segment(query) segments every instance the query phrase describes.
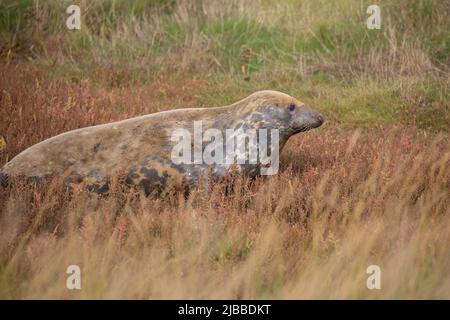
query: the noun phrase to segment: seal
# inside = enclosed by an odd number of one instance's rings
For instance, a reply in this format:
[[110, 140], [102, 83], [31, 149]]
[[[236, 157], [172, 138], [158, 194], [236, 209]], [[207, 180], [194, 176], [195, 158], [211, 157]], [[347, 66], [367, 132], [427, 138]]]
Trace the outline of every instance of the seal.
[[90, 190], [102, 194], [107, 193], [113, 176], [120, 173], [128, 185], [141, 187], [146, 195], [159, 194], [165, 190], [183, 190], [199, 184], [201, 177], [209, 176], [216, 180], [226, 175], [232, 167], [237, 168], [242, 172], [251, 176], [259, 175], [257, 168], [261, 168], [261, 163], [244, 163], [240, 164], [220, 163], [211, 164], [199, 162], [181, 163], [173, 161], [173, 151], [177, 144], [173, 137], [174, 130], [182, 128], [195, 136], [195, 123], [200, 121], [204, 130], [213, 129], [224, 134], [226, 130], [277, 129], [279, 136], [278, 153], [291, 136], [322, 125], [324, 118], [321, 114], [313, 110], [304, 103], [286, 94], [276, 91], [267, 90], [254, 93], [246, 98], [227, 106], [208, 108], [191, 108], [175, 109], [141, 116], [121, 121], [73, 130], [50, 138], [30, 147], [19, 154], [4, 166], [1, 171], [2, 180], [9, 181], [11, 177], [25, 177], [29, 179], [39, 180], [62, 175], [69, 184], [82, 183]]

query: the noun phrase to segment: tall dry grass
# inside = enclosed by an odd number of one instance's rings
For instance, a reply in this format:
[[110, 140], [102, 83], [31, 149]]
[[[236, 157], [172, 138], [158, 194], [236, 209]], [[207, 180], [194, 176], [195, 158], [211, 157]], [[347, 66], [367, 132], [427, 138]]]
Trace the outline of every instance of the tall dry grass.
[[[238, 179], [231, 194], [225, 194], [225, 185], [217, 185], [211, 194], [194, 192], [187, 200], [182, 195], [159, 199], [149, 199], [135, 192], [117, 189], [106, 199], [81, 191], [71, 195], [61, 193], [61, 185], [56, 182], [41, 190], [17, 185], [10, 190], [1, 192], [0, 253], [0, 294], [2, 298], [233, 298], [449, 298], [450, 238], [450, 145], [447, 137], [435, 137], [431, 143], [415, 132], [406, 133], [397, 129], [348, 132], [330, 126], [317, 133], [310, 133], [294, 138], [281, 158], [284, 164], [280, 175], [251, 183]], [[66, 268], [74, 263], [82, 269], [82, 290], [69, 291], [66, 287]], [[382, 272], [382, 290], [366, 289], [366, 268], [371, 264], [379, 265]]]
[[[229, 181], [235, 186], [231, 194], [225, 185], [219, 185], [209, 194], [194, 191], [188, 199], [180, 195], [158, 199], [145, 198], [139, 193], [116, 186], [111, 195], [103, 199], [81, 190], [72, 195], [64, 193], [60, 182], [56, 181], [42, 188], [18, 184], [0, 191], [0, 297], [5, 298], [449, 298], [450, 236], [449, 210], [450, 170], [450, 147], [448, 136], [401, 126], [370, 127], [354, 130], [327, 123], [323, 128], [292, 138], [282, 156], [282, 166], [280, 175], [254, 181]], [[5, 133], [7, 145], [1, 152], [2, 163], [33, 143], [66, 130], [159, 110], [174, 100], [191, 107], [200, 102], [190, 93], [209, 85], [202, 80], [159, 80], [141, 87], [108, 90], [85, 83], [77, 86], [54, 80], [34, 68], [10, 64], [0, 78], [4, 90], [1, 97], [3, 120], [0, 129]], [[82, 271], [82, 290], [70, 292], [65, 286], [67, 265], [78, 264]], [[382, 269], [382, 290], [371, 291], [366, 288], [366, 268], [374, 263]]]
[[[177, 107], [209, 106], [230, 103], [258, 89], [275, 88], [292, 94], [324, 112], [329, 120], [322, 128], [294, 137], [283, 152], [281, 174], [252, 182], [240, 179], [217, 185], [211, 194], [194, 190], [187, 200], [181, 194], [154, 200], [115, 184], [109, 197], [99, 197], [81, 190], [67, 195], [58, 179], [42, 187], [17, 184], [8, 189], [0, 189], [0, 298], [325, 298], [450, 298], [450, 142], [447, 134], [449, 125], [448, 3], [441, 1], [382, 1], [383, 29], [377, 33], [364, 29], [366, 3], [359, 1], [292, 1], [275, 4], [265, 1], [177, 1], [164, 2], [128, 1], [78, 1], [83, 8], [83, 28], [79, 33], [63, 30], [65, 2], [55, 1], [24, 1], [31, 5], [0, 12], [0, 141], [6, 140], [6, 146], [0, 145], [0, 166], [29, 146], [63, 131]], [[81, 267], [83, 289], [71, 291], [66, 288], [66, 267], [75, 264]], [[366, 289], [366, 268], [373, 264], [381, 266], [381, 290]]]

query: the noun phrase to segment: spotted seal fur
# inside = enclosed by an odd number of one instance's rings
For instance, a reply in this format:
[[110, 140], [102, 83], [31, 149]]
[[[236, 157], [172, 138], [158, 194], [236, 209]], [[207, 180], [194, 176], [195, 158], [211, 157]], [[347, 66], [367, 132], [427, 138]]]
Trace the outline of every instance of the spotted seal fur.
[[[300, 101], [286, 94], [275, 91], [266, 90], [254, 93], [246, 98], [228, 106], [211, 108], [191, 108], [177, 109], [150, 114], [112, 123], [88, 127], [70, 131], [45, 140], [24, 150], [5, 165], [1, 171], [3, 181], [15, 176], [39, 179], [56, 176], [65, 176], [70, 183], [83, 183], [90, 190], [100, 193], [107, 193], [113, 175], [121, 171], [127, 184], [142, 187], [146, 194], [159, 193], [169, 187], [176, 190], [182, 190], [188, 186], [198, 184], [200, 175], [205, 175], [211, 169], [211, 165], [199, 164], [175, 164], [171, 159], [171, 152], [176, 143], [170, 139], [174, 128], [186, 128], [192, 132], [194, 121], [202, 120], [203, 128], [217, 128], [223, 131], [227, 129], [244, 129], [275, 128], [279, 129], [280, 151], [292, 135], [320, 126], [324, 121], [324, 117]], [[229, 165], [215, 165], [212, 173], [214, 177], [220, 177], [226, 174]], [[240, 165], [245, 173], [252, 175], [258, 174], [254, 167]]]

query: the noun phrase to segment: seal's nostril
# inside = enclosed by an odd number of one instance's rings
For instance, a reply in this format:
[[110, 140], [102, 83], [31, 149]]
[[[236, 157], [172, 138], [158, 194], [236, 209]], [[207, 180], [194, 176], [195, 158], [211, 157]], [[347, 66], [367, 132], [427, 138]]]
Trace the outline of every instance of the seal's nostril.
[[322, 124], [324, 121], [325, 120], [323, 115], [319, 114], [318, 117], [319, 122]]

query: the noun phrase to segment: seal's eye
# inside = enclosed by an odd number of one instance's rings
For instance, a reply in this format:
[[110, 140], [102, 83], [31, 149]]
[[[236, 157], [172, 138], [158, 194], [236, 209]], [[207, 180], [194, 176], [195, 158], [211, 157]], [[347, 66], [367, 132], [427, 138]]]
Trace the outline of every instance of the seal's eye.
[[295, 110], [296, 106], [295, 104], [289, 104], [288, 106], [288, 110], [293, 111]]

